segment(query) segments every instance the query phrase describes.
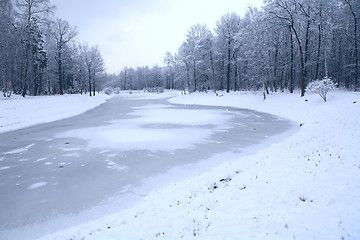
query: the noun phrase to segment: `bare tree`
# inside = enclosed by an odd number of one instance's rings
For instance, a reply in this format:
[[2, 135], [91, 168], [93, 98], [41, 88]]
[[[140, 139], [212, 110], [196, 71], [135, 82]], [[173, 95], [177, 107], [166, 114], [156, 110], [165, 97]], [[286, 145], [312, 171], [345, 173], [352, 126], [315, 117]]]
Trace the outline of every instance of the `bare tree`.
[[167, 70], [166, 73], [167, 84], [166, 88], [171, 89], [175, 88], [174, 87], [174, 77], [175, 73], [174, 71], [175, 61], [174, 57], [170, 52], [166, 52], [165, 55], [164, 59], [164, 63], [165, 63], [167, 67], [166, 70]]
[[65, 46], [72, 40], [76, 37], [78, 33], [76, 29], [77, 28], [72, 28], [68, 22], [60, 19], [59, 20], [58, 18], [54, 24], [52, 35], [56, 41], [56, 53], [55, 58], [58, 65], [59, 87], [59, 93], [62, 95], [64, 92], [63, 68], [63, 51]]
[[83, 60], [86, 66], [88, 75], [89, 91], [90, 96], [95, 96], [96, 88], [96, 78], [98, 74], [104, 72], [105, 68], [104, 62], [100, 52], [97, 46], [89, 48], [88, 44], [83, 44], [81, 47]]
[[193, 91], [205, 90], [207, 85], [209, 85], [210, 75], [208, 66], [210, 65], [210, 54], [212, 46], [212, 34], [206, 25], [196, 24], [190, 28], [184, 46], [184, 54], [186, 54], [187, 61], [189, 65], [189, 70], [191, 69], [193, 77]]
[[305, 80], [305, 60], [304, 49], [300, 34], [300, 26], [302, 25], [297, 25], [297, 22], [296, 22], [299, 11], [301, 5], [295, 0], [275, 0], [273, 2], [274, 10], [270, 12], [273, 16], [290, 29], [294, 35], [298, 44], [299, 51], [300, 55], [299, 59], [301, 67], [301, 80], [300, 82], [301, 96], [305, 96], [305, 89], [306, 85]]
[[230, 75], [232, 58], [234, 51], [234, 47], [236, 40], [236, 35], [239, 31], [240, 27], [240, 17], [235, 13], [231, 13], [233, 14], [227, 14], [222, 17], [220, 21], [217, 22], [217, 26], [216, 30], [217, 36], [223, 40], [223, 43], [225, 47], [226, 60], [226, 91], [229, 92], [230, 90]]

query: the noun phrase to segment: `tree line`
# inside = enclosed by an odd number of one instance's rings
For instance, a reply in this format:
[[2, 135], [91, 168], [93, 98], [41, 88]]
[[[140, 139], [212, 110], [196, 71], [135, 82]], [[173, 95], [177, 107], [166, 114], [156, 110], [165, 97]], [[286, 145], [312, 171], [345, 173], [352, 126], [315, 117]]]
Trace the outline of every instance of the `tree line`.
[[0, 87], [4, 96], [10, 96], [12, 92], [23, 96], [30, 95], [77, 93], [89, 93], [94, 96], [99, 87], [104, 71], [104, 62], [97, 46], [90, 46], [86, 43], [81, 44], [76, 42], [76, 38], [78, 34], [76, 28], [71, 26], [67, 21], [54, 17], [55, 6], [51, 5], [50, 0], [0, 0]]
[[313, 80], [328, 77], [334, 80], [338, 86], [353, 90], [359, 90], [359, 32], [358, 27], [360, 12], [360, 1], [356, 0], [265, 0], [263, 9], [249, 8], [243, 18], [235, 13], [227, 14], [221, 17], [213, 31], [205, 25], [197, 24], [191, 27], [184, 41], [176, 53], [166, 53], [164, 60], [165, 66], [124, 68], [119, 75], [113, 75], [107, 85], [124, 89], [136, 89], [153, 88], [180, 89], [190, 91], [224, 90], [229, 91], [264, 89], [266, 91], [288, 91], [292, 93], [297, 89], [304, 96], [307, 84]]
[[191, 92], [196, 91], [220, 90], [233, 91], [243, 90], [286, 91], [293, 92], [298, 89], [302, 97], [305, 93], [306, 85], [313, 80], [328, 77], [334, 80], [338, 86], [353, 90], [359, 90], [359, 32], [360, 0], [265, 0], [262, 9], [250, 8], [243, 17], [235, 13], [226, 14], [218, 20], [214, 29], [209, 29], [206, 25], [196, 24], [190, 28], [183, 43], [175, 53], [166, 52], [164, 59], [164, 66], [125, 68], [118, 74], [109, 75], [104, 73], [104, 62], [97, 46], [90, 46], [85, 43], [76, 43], [77, 30], [66, 21], [53, 16], [55, 7], [48, 0], [0, 0], [0, 87], [5, 97], [12, 93], [24, 95], [79, 93], [89, 93], [93, 96], [96, 91], [109, 87], [125, 90], [148, 89], [179, 89]]

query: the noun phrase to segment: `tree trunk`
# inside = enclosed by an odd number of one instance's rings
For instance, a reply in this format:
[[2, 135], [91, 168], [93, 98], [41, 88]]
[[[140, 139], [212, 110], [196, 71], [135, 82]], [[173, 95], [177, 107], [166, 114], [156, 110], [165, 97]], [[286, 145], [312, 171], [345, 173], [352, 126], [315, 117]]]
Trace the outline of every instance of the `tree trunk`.
[[310, 32], [310, 18], [308, 17], [306, 29], [305, 47], [304, 65], [304, 78], [305, 80], [304, 85], [306, 85], [308, 81], [308, 66], [307, 62], [308, 62], [309, 53], [308, 48], [309, 50], [310, 36], [309, 38]]
[[211, 66], [212, 82], [213, 87], [212, 85], [212, 87], [215, 93], [216, 93], [216, 89], [215, 76], [215, 70], [214, 66], [213, 57], [212, 51], [210, 51], [210, 58]]
[[91, 77], [91, 73], [90, 66], [88, 70], [88, 75], [89, 89], [89, 95], [92, 96], [92, 84]]
[[35, 67], [34, 65], [33, 71], [34, 77], [33, 75], [33, 80], [34, 84], [33, 87], [33, 95], [36, 96], [38, 92], [38, 87], [39, 77], [38, 79], [39, 75], [39, 67], [37, 66]]
[[301, 73], [301, 77], [300, 84], [301, 96], [302, 98], [305, 94], [305, 86], [306, 88], [305, 79], [305, 72], [304, 59], [304, 55], [302, 47], [301, 41], [296, 30], [292, 24], [291, 28], [293, 31], [297, 41], [299, 49], [300, 55]]
[[275, 49], [274, 62], [274, 73], [273, 71], [274, 78], [274, 82], [273, 80], [274, 84], [274, 89], [276, 93], [278, 89], [278, 60], [279, 50], [279, 46], [278, 41], [275, 45]]
[[353, 11], [354, 21], [354, 28], [355, 46], [355, 64], [356, 69], [355, 76], [355, 90], [356, 92], [358, 88], [359, 76], [359, 67], [358, 50], [358, 45], [357, 28], [357, 17]]
[[322, 34], [321, 26], [319, 23], [318, 28], [319, 33], [318, 37], [318, 41], [317, 54], [316, 66], [315, 75], [315, 79], [319, 79], [320, 63], [321, 48]]
[[238, 68], [237, 57], [235, 57], [235, 64], [234, 69], [235, 67], [235, 71], [234, 75], [235, 73], [234, 80], [234, 88], [235, 92], [237, 90], [239, 90], [238, 81]]
[[291, 50], [290, 55], [291, 55], [290, 60], [290, 80], [289, 87], [290, 93], [293, 93], [294, 79], [294, 49], [293, 38], [292, 33], [290, 28], [290, 46]]
[[31, 55], [30, 46], [30, 38], [28, 35], [28, 41], [29, 41], [26, 46], [26, 60], [25, 69], [24, 78], [22, 82], [22, 95], [24, 98], [27, 92], [28, 87], [28, 83], [30, 68], [30, 53]]
[[191, 94], [191, 89], [190, 74], [190, 68], [189, 64], [186, 64], [187, 74], [187, 84], [189, 95]]
[[64, 94], [63, 89], [63, 82], [62, 67], [61, 53], [61, 49], [59, 49], [58, 56], [58, 63], [59, 79], [59, 94], [62, 95]]
[[95, 73], [93, 76], [93, 96], [95, 96], [96, 88]]
[[197, 90], [197, 83], [196, 68], [196, 62], [194, 59], [193, 64], [193, 71], [194, 85], [194, 92], [198, 91]]
[[230, 91], [230, 74], [231, 64], [230, 66], [231, 62], [231, 42], [229, 38], [228, 43], [228, 58], [227, 67], [226, 84], [226, 90], [228, 94]]

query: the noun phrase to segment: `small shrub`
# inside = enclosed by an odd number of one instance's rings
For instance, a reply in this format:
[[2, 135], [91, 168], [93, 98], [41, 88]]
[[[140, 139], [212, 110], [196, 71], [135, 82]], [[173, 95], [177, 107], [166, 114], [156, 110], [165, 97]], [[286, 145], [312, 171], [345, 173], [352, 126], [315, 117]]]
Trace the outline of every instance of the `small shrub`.
[[310, 92], [314, 92], [319, 94], [322, 99], [326, 102], [327, 92], [336, 88], [337, 84], [332, 81], [333, 80], [325, 76], [325, 78], [321, 80], [317, 80], [310, 82], [307, 86], [306, 90]]
[[164, 92], [164, 88], [162, 87], [154, 87], [152, 88], [144, 88], [143, 90], [144, 92], [155, 93], [162, 93]]
[[119, 94], [120, 94], [121, 90], [120, 88], [116, 88], [108, 87], [103, 90], [103, 91], [106, 95]]
[[111, 95], [113, 93], [113, 89], [109, 87], [107, 88], [106, 88], [102, 91], [107, 95]]

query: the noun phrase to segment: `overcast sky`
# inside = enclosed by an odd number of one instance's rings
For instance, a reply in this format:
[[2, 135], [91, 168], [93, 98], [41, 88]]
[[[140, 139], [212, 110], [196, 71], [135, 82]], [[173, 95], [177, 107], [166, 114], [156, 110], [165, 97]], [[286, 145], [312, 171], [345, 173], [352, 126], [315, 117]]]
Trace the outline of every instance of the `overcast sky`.
[[98, 45], [104, 59], [108, 73], [119, 73], [122, 68], [126, 66], [130, 67], [145, 66], [162, 65], [166, 50], [174, 54], [183, 42], [190, 27], [198, 23], [203, 24], [207, 24], [212, 31], [216, 24], [223, 14], [234, 12], [243, 16], [249, 6], [261, 7], [262, 0], [106, 0], [102, 1], [96, 0], [52, 0], [52, 3], [57, 6], [56, 16], [68, 21], [72, 26], [76, 26], [79, 32], [78, 40], [82, 42], [86, 42], [92, 45]]

